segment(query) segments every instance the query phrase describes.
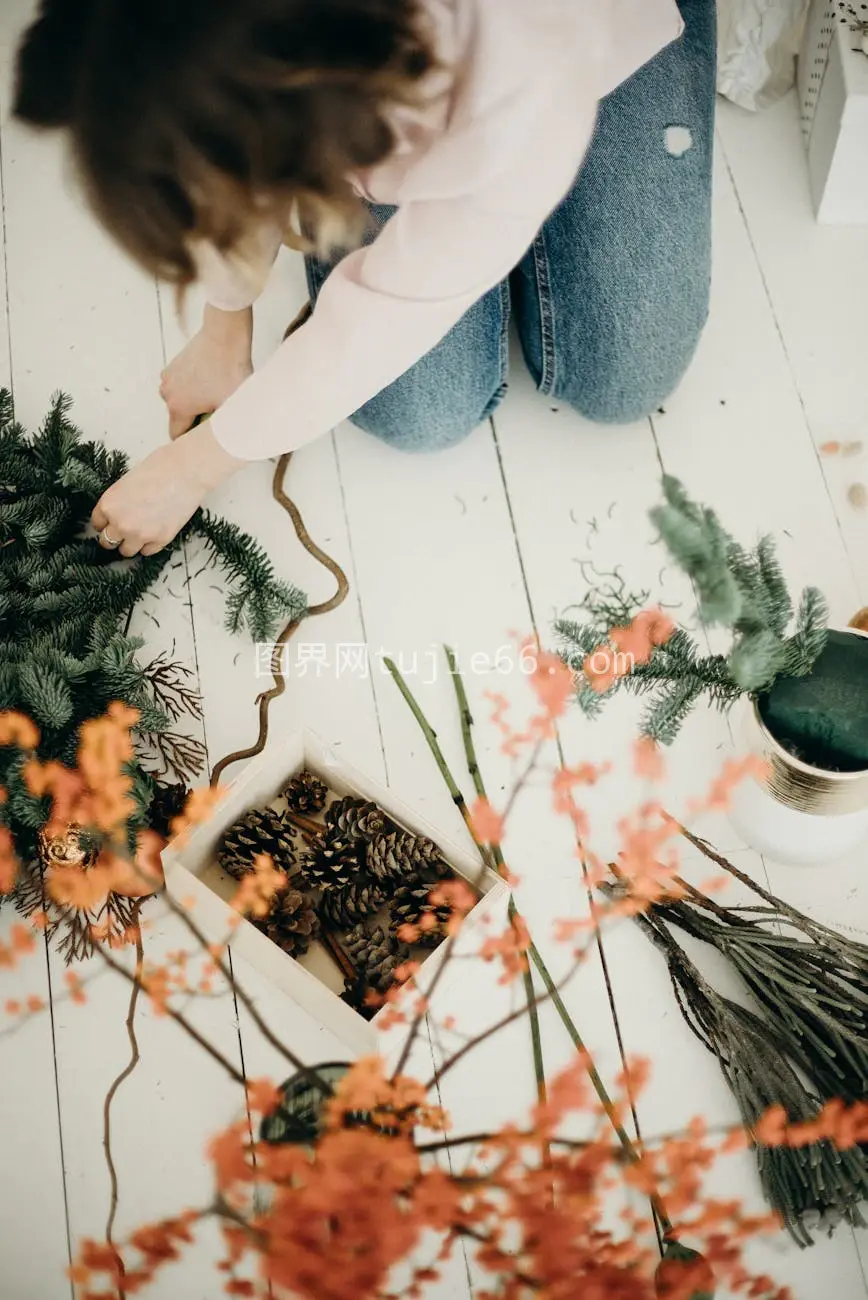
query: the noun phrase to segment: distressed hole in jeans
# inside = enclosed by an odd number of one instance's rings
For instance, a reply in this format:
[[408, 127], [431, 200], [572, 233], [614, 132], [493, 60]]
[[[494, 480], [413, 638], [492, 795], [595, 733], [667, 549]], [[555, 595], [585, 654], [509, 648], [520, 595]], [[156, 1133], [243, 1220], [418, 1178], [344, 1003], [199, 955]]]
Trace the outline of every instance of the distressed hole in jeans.
[[670, 125], [665, 130], [665, 146], [668, 153], [673, 157], [680, 158], [691, 149], [693, 142], [692, 134], [688, 128], [680, 125]]

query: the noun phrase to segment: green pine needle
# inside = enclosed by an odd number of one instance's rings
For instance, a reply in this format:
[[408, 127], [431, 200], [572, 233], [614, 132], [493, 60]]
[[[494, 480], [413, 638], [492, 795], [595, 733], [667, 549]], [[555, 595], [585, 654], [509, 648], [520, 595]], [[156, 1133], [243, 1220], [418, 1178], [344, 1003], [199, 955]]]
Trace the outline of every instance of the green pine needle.
[[695, 704], [704, 697], [715, 708], [728, 709], [740, 696], [768, 691], [780, 676], [808, 675], [826, 643], [828, 611], [824, 598], [814, 587], [804, 590], [794, 619], [793, 603], [771, 538], [761, 537], [752, 550], [746, 549], [727, 532], [713, 511], [692, 501], [679, 481], [666, 475], [662, 482], [664, 501], [649, 513], [673, 562], [691, 581], [697, 597], [697, 612], [701, 626], [721, 626], [731, 632], [731, 645], [725, 654], [704, 653], [697, 636], [680, 627], [664, 645], [654, 648], [647, 663], [638, 663], [603, 693], [594, 692], [582, 670], [586, 657], [599, 647], [609, 644], [611, 628], [629, 623], [648, 597], [629, 597], [622, 583], [595, 586], [580, 604], [585, 619], [561, 619], [554, 623], [562, 659], [578, 673], [577, 701], [588, 717], [598, 716], [608, 698], [622, 689], [650, 697], [642, 724], [642, 732], [664, 746], [672, 742]]
[[[74, 764], [81, 724], [102, 714], [115, 699], [140, 710], [137, 740], [142, 749], [153, 743], [169, 765], [197, 760], [196, 742], [182, 746], [167, 743], [174, 724], [138, 657], [142, 642], [125, 634], [130, 612], [156, 581], [185, 538], [201, 537], [225, 579], [228, 624], [261, 640], [270, 639], [281, 622], [304, 615], [307, 603], [299, 591], [278, 579], [264, 550], [235, 526], [199, 510], [175, 541], [155, 556], [124, 560], [102, 549], [87, 528], [96, 499], [128, 468], [124, 454], [85, 440], [70, 420], [70, 398], [57, 393], [39, 430], [30, 436], [14, 419], [11, 394], [0, 389], [0, 708], [25, 711], [40, 727], [39, 758]], [[29, 794], [22, 776], [22, 756], [15, 749], [0, 749], [0, 785], [7, 793], [0, 820], [11, 829], [19, 856], [25, 861], [34, 857], [37, 830], [45, 821], [47, 806]], [[143, 816], [152, 792], [136, 764], [132, 771], [139, 818]], [[182, 780], [195, 773], [177, 768], [171, 773]]]
[[232, 523], [214, 516], [209, 511], [200, 511], [191, 522], [192, 531], [204, 540], [213, 563], [221, 567], [234, 589], [227, 598], [227, 626], [232, 633], [246, 630], [255, 641], [268, 641], [275, 635], [281, 624], [302, 617], [306, 611], [306, 598], [294, 587], [276, 577], [271, 561], [262, 547]]

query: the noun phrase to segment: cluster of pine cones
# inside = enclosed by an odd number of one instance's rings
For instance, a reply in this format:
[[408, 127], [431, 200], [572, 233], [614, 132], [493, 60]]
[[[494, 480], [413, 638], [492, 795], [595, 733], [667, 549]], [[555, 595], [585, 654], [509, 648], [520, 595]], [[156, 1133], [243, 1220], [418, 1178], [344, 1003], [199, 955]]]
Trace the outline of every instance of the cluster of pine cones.
[[[256, 924], [291, 956], [303, 955], [322, 927], [336, 936], [359, 979], [347, 991], [348, 999], [357, 1003], [369, 988], [382, 993], [392, 984], [395, 971], [410, 955], [406, 937], [410, 932], [414, 943], [435, 947], [445, 935], [450, 917], [450, 905], [433, 903], [430, 896], [437, 882], [452, 874], [434, 841], [397, 827], [374, 802], [347, 795], [326, 805], [330, 790], [314, 773], [305, 770], [293, 777], [283, 792], [288, 810], [251, 809], [226, 832], [219, 855], [220, 866], [237, 879], [255, 869], [256, 856], [268, 853], [275, 867], [288, 875], [289, 886], [277, 894], [270, 915]], [[375, 919], [386, 909], [388, 921]], [[321, 814], [323, 819], [314, 821], [310, 814]]]

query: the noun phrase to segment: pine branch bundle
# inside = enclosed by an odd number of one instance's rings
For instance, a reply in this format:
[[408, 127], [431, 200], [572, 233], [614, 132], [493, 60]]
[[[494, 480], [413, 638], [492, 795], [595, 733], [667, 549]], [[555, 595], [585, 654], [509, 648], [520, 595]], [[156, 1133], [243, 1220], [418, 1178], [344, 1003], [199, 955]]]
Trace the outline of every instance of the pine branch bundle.
[[[15, 421], [10, 393], [0, 389], [0, 709], [20, 710], [40, 726], [39, 759], [75, 764], [81, 723], [101, 715], [117, 700], [141, 712], [136, 736], [138, 755], [158, 756], [163, 774], [185, 779], [202, 770], [203, 745], [177, 725], [180, 718], [198, 718], [200, 705], [183, 668], [162, 656], [145, 666], [139, 658], [142, 642], [125, 634], [128, 616], [186, 538], [200, 537], [230, 584], [226, 617], [231, 628], [245, 627], [258, 639], [271, 637], [281, 621], [303, 615], [306, 603], [298, 591], [278, 581], [262, 549], [233, 526], [200, 510], [170, 545], [154, 556], [124, 560], [86, 535], [90, 516], [97, 499], [128, 467], [124, 455], [83, 439], [69, 418], [70, 398], [58, 393], [40, 429], [31, 436]], [[32, 797], [20, 775], [24, 757], [14, 750], [0, 751], [0, 784], [9, 794], [1, 812], [23, 862], [35, 858], [37, 832], [47, 816], [46, 802]], [[133, 774], [139, 825], [145, 820], [155, 784], [136, 763]]]
[[[760, 1120], [772, 1107], [782, 1106], [792, 1124], [814, 1120], [823, 1101], [806, 1088], [788, 1056], [787, 1043], [766, 1019], [712, 989], [671, 934], [660, 913], [652, 907], [651, 913], [634, 916], [635, 922], [666, 958], [678, 1005], [689, 1028], [716, 1058], [736, 1101], [746, 1130], [754, 1133]], [[868, 1198], [868, 1158], [861, 1147], [840, 1150], [826, 1139], [800, 1147], [756, 1145], [758, 1167], [764, 1194], [800, 1247], [813, 1244], [812, 1227], [831, 1229], [842, 1221], [865, 1227], [858, 1205]]]
[[[724, 907], [683, 881], [684, 898], [662, 900], [634, 920], [666, 957], [680, 1009], [690, 1028], [716, 1057], [751, 1131], [767, 1109], [782, 1104], [792, 1123], [813, 1119], [824, 1104], [838, 1098], [848, 1105], [863, 1101], [868, 1093], [868, 948], [817, 921], [774, 896], [701, 839], [682, 829], [685, 839], [763, 900], [757, 905]], [[812, 1227], [834, 1227], [841, 1219], [861, 1225], [858, 1203], [868, 1197], [868, 1152], [860, 1147], [840, 1151], [825, 1140], [800, 1149], [756, 1147], [764, 1191], [800, 1244], [810, 1244]], [[671, 934], [675, 927], [715, 948], [730, 964], [756, 1007], [755, 1012], [714, 992]], [[629, 887], [623, 881], [605, 891], [620, 892]]]
[[663, 478], [664, 502], [649, 513], [675, 565], [691, 580], [697, 596], [697, 613], [702, 627], [720, 626], [731, 631], [731, 644], [725, 655], [704, 652], [695, 636], [680, 628], [663, 644], [652, 648], [648, 662], [636, 662], [630, 671], [616, 677], [606, 691], [597, 692], [583, 672], [587, 656], [610, 643], [612, 629], [627, 627], [648, 599], [648, 593], [629, 593], [620, 577], [607, 587], [593, 591], [579, 604], [586, 617], [581, 620], [562, 618], [555, 623], [562, 657], [579, 674], [578, 703], [590, 717], [599, 713], [604, 700], [620, 688], [651, 698], [641, 723], [642, 732], [661, 744], [670, 744], [695, 703], [703, 696], [715, 708], [725, 710], [744, 693], [764, 694], [780, 679], [806, 676], [826, 647], [828, 610], [823, 595], [814, 588], [806, 588], [795, 611], [771, 538], [763, 537], [748, 551], [726, 531], [713, 511], [690, 500], [681, 484], [669, 475]]
[[795, 1066], [815, 1084], [818, 1095], [826, 1099], [840, 1097], [849, 1104], [864, 1100], [868, 1092], [868, 949], [807, 920], [802, 936], [788, 931], [793, 924], [786, 915], [770, 907], [757, 914], [717, 908], [710, 900], [681, 901], [655, 905], [655, 913], [660, 919], [715, 947], [736, 969]]

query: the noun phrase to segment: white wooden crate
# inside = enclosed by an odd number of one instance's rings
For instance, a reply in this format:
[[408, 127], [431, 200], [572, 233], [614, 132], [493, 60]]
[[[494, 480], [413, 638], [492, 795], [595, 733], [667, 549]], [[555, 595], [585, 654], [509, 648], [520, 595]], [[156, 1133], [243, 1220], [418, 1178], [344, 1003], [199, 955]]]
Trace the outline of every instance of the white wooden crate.
[[[246, 919], [238, 923], [229, 902], [238, 886], [217, 864], [217, 854], [225, 830], [248, 809], [274, 803], [292, 775], [307, 767], [321, 776], [336, 795], [350, 794], [375, 801], [397, 825], [435, 840], [454, 873], [474, 886], [483, 897], [462, 922], [462, 939], [483, 922], [506, 892], [506, 885], [493, 871], [481, 869], [478, 857], [449, 841], [406, 804], [396, 799], [388, 789], [350, 766], [310, 730], [300, 730], [268, 748], [242, 770], [227, 790], [211, 816], [182, 841], [172, 841], [162, 855], [167, 889], [176, 900], [184, 904], [212, 943], [225, 941], [288, 996], [323, 1024], [345, 1045], [350, 1055], [364, 1055], [378, 1050], [377, 1014], [369, 1022], [340, 997], [344, 981], [337, 966], [318, 942], [300, 959], [291, 958]], [[443, 950], [443, 944], [422, 963], [426, 976], [433, 972]]]
[[[868, 56], [865, 52], [865, 37], [839, 7], [836, 0], [812, 0], [798, 65], [798, 87], [802, 128], [807, 151], [810, 188], [818, 222], [828, 224], [868, 225]], [[859, 18], [868, 18], [857, 2], [853, 7]]]

